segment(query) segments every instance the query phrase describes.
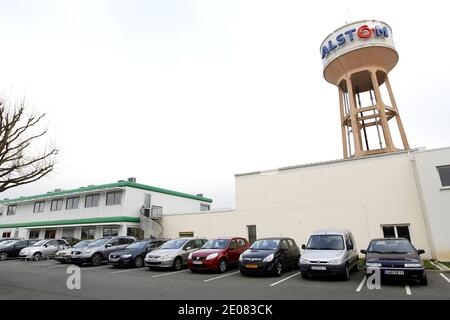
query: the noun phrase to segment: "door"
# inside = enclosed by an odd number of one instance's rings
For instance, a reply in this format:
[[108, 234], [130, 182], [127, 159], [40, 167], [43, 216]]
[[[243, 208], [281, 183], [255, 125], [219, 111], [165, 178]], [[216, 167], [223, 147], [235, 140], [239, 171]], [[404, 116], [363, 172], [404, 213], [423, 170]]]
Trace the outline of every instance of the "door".
[[45, 237], [43, 238], [48, 239], [54, 239], [56, 236], [56, 229], [47, 229], [49, 230], [45, 230]]
[[283, 266], [284, 267], [291, 264], [292, 262], [292, 258], [289, 252], [289, 246], [287, 240], [282, 240], [280, 244], [280, 256]]
[[357, 256], [356, 247], [355, 247], [350, 235], [346, 233], [345, 237], [346, 255], [345, 260], [348, 261], [349, 265], [351, 268], [358, 262], [357, 260]]
[[183, 260], [183, 264], [187, 264], [187, 259], [190, 253], [195, 251], [197, 250], [195, 240], [191, 240], [186, 243], [183, 248], [184, 249], [182, 253], [181, 254]]
[[250, 244], [252, 244], [257, 240], [256, 225], [248, 225], [247, 227], [248, 237]]
[[119, 247], [119, 239], [116, 238], [111, 240], [106, 244], [108, 245], [105, 245], [105, 249], [103, 255], [104, 259], [107, 259], [110, 253], [117, 251], [118, 251]]
[[50, 240], [52, 241], [48, 241], [42, 251], [43, 251], [43, 256], [49, 256], [53, 255], [57, 250], [58, 252], [58, 242], [55, 240]]
[[287, 240], [289, 247], [289, 252], [291, 264], [296, 264], [299, 262], [300, 254], [300, 250], [299, 248], [294, 241], [295, 240], [289, 239]]
[[240, 253], [237, 241], [237, 239], [232, 239], [228, 247], [228, 263], [232, 264], [236, 264], [238, 261]]
[[145, 253], [143, 254], [146, 254], [158, 248], [159, 246], [159, 241], [155, 241], [150, 243], [146, 246]]
[[16, 243], [14, 245], [9, 255], [12, 257], [18, 257], [19, 254], [21, 250], [31, 245], [27, 244], [30, 243], [26, 240], [22, 240], [24, 241], [19, 241]]

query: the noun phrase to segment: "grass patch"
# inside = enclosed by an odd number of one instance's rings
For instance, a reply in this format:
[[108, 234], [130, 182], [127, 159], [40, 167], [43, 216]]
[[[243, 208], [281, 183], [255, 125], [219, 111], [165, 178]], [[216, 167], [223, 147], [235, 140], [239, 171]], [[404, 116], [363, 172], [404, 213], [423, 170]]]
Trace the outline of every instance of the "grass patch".
[[450, 262], [440, 262], [441, 264], [446, 266], [446, 267], [450, 268]]
[[363, 269], [365, 264], [365, 259], [363, 258], [359, 258], [358, 263], [360, 269]]
[[425, 268], [428, 270], [440, 270], [432, 264], [431, 264], [430, 260], [423, 260], [424, 262]]

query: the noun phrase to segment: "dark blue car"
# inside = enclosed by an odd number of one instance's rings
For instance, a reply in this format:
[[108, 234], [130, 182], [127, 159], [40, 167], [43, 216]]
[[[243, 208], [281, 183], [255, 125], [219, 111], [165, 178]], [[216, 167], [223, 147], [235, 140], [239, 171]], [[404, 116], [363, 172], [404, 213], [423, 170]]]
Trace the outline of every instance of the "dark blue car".
[[137, 241], [129, 245], [122, 250], [111, 253], [108, 260], [110, 264], [114, 267], [119, 267], [132, 266], [138, 268], [144, 267], [144, 259], [146, 254], [151, 251], [157, 248], [170, 239], [160, 239], [156, 238], [154, 239], [150, 239]]

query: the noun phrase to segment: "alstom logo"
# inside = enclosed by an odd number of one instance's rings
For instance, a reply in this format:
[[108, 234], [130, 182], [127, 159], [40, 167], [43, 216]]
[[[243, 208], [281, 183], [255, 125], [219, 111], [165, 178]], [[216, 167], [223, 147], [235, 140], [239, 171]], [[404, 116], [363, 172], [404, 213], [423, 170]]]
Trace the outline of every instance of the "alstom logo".
[[388, 27], [375, 27], [371, 28], [367, 25], [362, 25], [358, 29], [354, 28], [346, 31], [336, 36], [335, 40], [331, 39], [321, 49], [322, 59], [326, 59], [332, 52], [339, 48], [343, 46], [348, 42], [352, 42], [359, 39], [364, 40], [369, 39], [373, 37], [379, 37], [386, 38], [390, 37]]

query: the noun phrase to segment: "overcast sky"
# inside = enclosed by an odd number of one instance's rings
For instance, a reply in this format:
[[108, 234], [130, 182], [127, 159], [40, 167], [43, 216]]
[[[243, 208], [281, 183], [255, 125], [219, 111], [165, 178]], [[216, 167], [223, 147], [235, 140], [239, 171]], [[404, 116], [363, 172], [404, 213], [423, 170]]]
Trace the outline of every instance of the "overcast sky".
[[442, 147], [450, 145], [450, 80], [447, 1], [309, 1], [168, 1], [125, 1], [87, 0], [70, 1], [0, 0], [0, 93], [11, 99], [25, 96], [31, 107], [47, 113], [52, 136], [61, 150], [56, 168], [51, 176], [36, 183], [4, 192], [0, 198], [42, 193], [58, 188], [68, 189], [93, 184], [109, 183], [135, 176], [139, 182], [190, 193], [201, 193], [213, 198], [216, 207], [235, 206], [233, 174], [342, 158], [337, 89], [323, 79], [319, 45], [328, 34], [350, 20], [379, 19], [391, 24], [401, 61], [391, 73], [391, 80], [411, 147]]

